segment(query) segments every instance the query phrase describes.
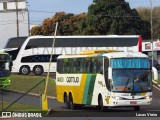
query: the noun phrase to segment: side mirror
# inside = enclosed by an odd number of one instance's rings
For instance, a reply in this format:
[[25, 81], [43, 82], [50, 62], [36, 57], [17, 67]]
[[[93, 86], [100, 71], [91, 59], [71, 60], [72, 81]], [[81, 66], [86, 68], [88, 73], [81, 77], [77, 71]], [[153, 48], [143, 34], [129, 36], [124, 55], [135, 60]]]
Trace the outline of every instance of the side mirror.
[[158, 80], [158, 72], [156, 68], [154, 67], [152, 67], [152, 69], [154, 76], [154, 80]]

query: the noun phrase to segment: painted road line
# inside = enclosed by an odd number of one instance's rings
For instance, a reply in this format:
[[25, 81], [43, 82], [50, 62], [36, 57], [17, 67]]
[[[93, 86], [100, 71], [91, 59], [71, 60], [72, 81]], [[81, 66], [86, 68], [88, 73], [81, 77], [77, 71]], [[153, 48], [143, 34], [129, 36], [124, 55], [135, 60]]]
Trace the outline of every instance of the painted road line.
[[159, 90], [160, 92], [160, 88], [156, 87], [158, 86], [152, 85]]

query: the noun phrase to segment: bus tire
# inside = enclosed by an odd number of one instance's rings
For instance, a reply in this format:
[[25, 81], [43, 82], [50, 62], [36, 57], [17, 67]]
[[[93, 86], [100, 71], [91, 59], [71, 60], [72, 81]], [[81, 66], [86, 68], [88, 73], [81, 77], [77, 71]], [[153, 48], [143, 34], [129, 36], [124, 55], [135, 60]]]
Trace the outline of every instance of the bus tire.
[[30, 69], [29, 66], [25, 65], [23, 66], [21, 66], [19, 73], [23, 75], [28, 75], [30, 73]]
[[98, 97], [98, 105], [99, 109], [103, 112], [105, 111], [105, 107], [103, 105], [103, 99], [101, 95]]
[[35, 75], [39, 75], [43, 74], [44, 71], [42, 66], [40, 65], [36, 65], [35, 67], [34, 65], [33, 72]]
[[69, 103], [70, 109], [74, 109], [73, 110], [77, 108], [77, 106], [78, 105], [74, 104], [73, 99], [71, 94], [69, 97]]
[[65, 92], [64, 97], [64, 102], [66, 106], [67, 110], [68, 109], [70, 108], [69, 99], [69, 98]]
[[140, 109], [140, 106], [134, 106], [134, 110], [137, 111], [141, 110]]

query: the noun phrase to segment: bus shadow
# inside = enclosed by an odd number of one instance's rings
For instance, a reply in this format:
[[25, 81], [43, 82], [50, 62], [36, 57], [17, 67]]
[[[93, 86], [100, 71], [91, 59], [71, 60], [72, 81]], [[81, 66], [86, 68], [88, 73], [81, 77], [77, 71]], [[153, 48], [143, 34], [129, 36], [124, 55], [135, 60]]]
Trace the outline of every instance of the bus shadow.
[[63, 106], [62, 109], [65, 111], [51, 111], [48, 116], [61, 117], [128, 117], [135, 116], [135, 111], [132, 110], [134, 109], [128, 108], [113, 108], [107, 109], [107, 110], [103, 112], [97, 107], [88, 106], [78, 107], [76, 110], [66, 109], [67, 108]]

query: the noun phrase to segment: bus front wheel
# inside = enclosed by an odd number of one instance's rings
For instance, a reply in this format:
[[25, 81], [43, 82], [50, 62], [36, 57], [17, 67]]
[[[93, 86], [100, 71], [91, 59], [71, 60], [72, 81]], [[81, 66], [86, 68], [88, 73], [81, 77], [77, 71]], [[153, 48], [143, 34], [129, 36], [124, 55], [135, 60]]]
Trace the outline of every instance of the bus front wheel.
[[19, 73], [23, 75], [28, 75], [30, 73], [30, 69], [29, 66], [22, 66], [20, 69]]
[[33, 71], [35, 75], [39, 75], [43, 74], [44, 71], [42, 66], [38, 65], [36, 66], [34, 66]]

